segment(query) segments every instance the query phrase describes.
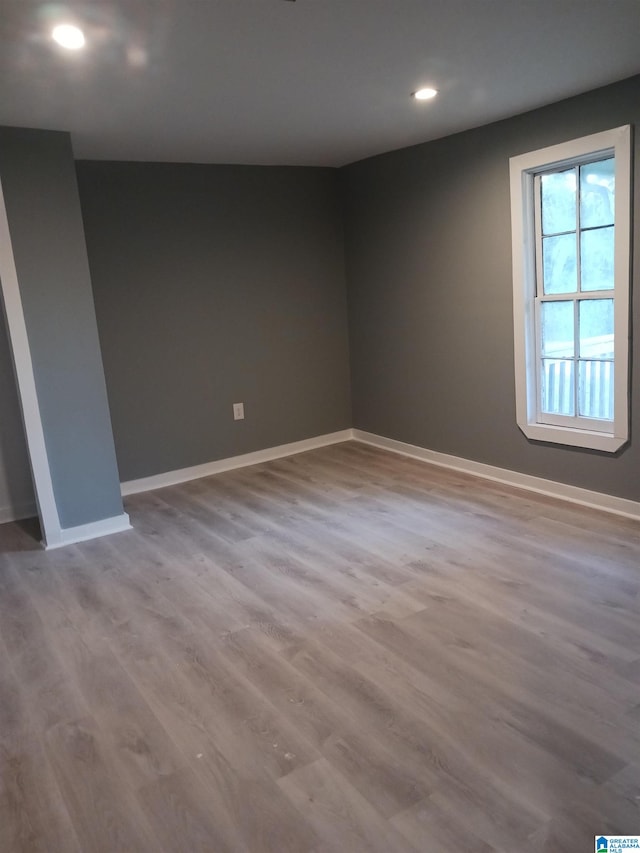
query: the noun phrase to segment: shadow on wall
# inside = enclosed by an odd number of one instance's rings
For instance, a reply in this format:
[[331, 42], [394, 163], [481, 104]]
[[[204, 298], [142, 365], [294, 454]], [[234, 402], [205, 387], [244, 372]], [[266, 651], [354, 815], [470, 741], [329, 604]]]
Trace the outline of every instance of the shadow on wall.
[[35, 499], [26, 444], [10, 350], [7, 335], [4, 316], [4, 310], [0, 301], [0, 523], [9, 519], [15, 515], [33, 514]]

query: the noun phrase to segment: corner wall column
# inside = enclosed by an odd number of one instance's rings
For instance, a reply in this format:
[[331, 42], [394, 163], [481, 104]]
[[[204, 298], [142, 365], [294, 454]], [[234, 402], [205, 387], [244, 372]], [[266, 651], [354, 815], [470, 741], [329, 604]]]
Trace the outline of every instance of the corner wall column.
[[111, 426], [70, 137], [65, 133], [0, 127], [0, 283], [45, 547], [51, 548], [130, 528], [129, 519], [123, 509]]

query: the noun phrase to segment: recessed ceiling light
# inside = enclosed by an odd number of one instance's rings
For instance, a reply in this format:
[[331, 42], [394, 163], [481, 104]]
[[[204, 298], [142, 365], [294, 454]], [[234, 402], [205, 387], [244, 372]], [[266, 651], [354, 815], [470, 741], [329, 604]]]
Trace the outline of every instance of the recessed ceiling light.
[[81, 29], [74, 25], [68, 24], [61, 24], [54, 27], [51, 36], [58, 44], [67, 49], [72, 50], [77, 50], [83, 47], [85, 43], [85, 38]]
[[417, 100], [429, 100], [435, 97], [438, 93], [436, 89], [428, 87], [426, 87], [418, 90], [413, 93], [413, 97]]

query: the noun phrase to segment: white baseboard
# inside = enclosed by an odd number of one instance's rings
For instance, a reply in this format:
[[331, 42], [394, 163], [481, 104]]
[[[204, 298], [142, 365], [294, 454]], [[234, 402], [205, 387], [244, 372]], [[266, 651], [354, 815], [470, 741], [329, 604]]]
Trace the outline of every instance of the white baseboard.
[[0, 506], [0, 524], [16, 521], [37, 516], [38, 512], [35, 502], [32, 501], [8, 506]]
[[121, 491], [124, 496], [178, 484], [239, 468], [258, 464], [314, 449], [346, 441], [353, 438], [353, 429], [344, 430], [299, 441], [194, 466], [121, 483]]
[[446, 468], [477, 476], [486, 479], [520, 488], [550, 497], [634, 519], [640, 521], [640, 502], [635, 501], [566, 484], [442, 453], [356, 429], [353, 429], [353, 438], [357, 441]]
[[[356, 441], [446, 468], [580, 505], [608, 512], [640, 521], [640, 502], [590, 490], [431, 450], [357, 429], [346, 429], [341, 431], [170, 472], [122, 483], [121, 488], [123, 496], [174, 485], [207, 476], [280, 458], [352, 439]], [[119, 516], [94, 523], [61, 530], [59, 541], [46, 543], [46, 548], [51, 549], [130, 529], [129, 516], [124, 513]], [[0, 507], [0, 524], [38, 515], [34, 502], [7, 507]]]
[[50, 536], [43, 544], [46, 549], [50, 550], [108, 535], [132, 529], [127, 512], [120, 515], [99, 521], [60, 530], [60, 535], [53, 540]]

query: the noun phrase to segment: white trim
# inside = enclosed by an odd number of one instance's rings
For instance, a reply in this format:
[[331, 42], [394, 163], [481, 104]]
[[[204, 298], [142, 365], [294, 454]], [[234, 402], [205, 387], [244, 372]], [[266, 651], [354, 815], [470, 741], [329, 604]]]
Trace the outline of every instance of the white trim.
[[[626, 443], [629, 437], [629, 418], [628, 409], [630, 245], [631, 187], [631, 126], [627, 125], [510, 158], [514, 339], [516, 417], [519, 428], [530, 439], [588, 448], [613, 453]], [[535, 315], [536, 284], [534, 204], [534, 186], [537, 174], [573, 162], [577, 164], [606, 153], [615, 156], [616, 183], [615, 206], [615, 287], [609, 296], [615, 299], [614, 421], [610, 425], [594, 420], [575, 418], [546, 418], [543, 424], [538, 414], [537, 386], [536, 327]], [[582, 298], [578, 292], [570, 298]]]
[[124, 482], [120, 486], [124, 496], [175, 485], [226, 471], [257, 464], [346, 441], [353, 440], [449, 469], [458, 471], [573, 503], [634, 519], [640, 520], [640, 502], [601, 493], [431, 450], [357, 429], [347, 429], [338, 432], [220, 460], [141, 479]]
[[640, 520], [640, 502], [606, 494], [522, 473], [431, 450], [393, 439], [354, 429], [353, 436], [356, 441], [430, 463], [445, 468], [458, 471], [572, 503], [604, 511], [636, 520]]
[[37, 506], [34, 501], [24, 502], [25, 503], [14, 504], [7, 506], [0, 506], [0, 524], [7, 523], [33, 517], [38, 514]]
[[132, 529], [127, 512], [118, 516], [69, 528], [62, 528], [58, 539], [48, 538], [45, 547], [48, 551], [54, 549], [125, 531]]
[[585, 154], [592, 155], [596, 158], [599, 153], [605, 153], [621, 141], [629, 137], [630, 125], [624, 125], [616, 128], [596, 133], [529, 152], [510, 158], [512, 162], [517, 162], [518, 171], [538, 170], [541, 166], [551, 171], [569, 160], [583, 158]]
[[11, 347], [32, 473], [43, 537], [46, 542], [59, 540], [61, 528], [53, 487], [30, 350], [11, 238], [7, 212], [0, 180], [0, 288], [3, 297], [6, 321]]
[[178, 484], [239, 468], [258, 464], [314, 449], [346, 441], [353, 438], [353, 430], [347, 429], [340, 431], [265, 449], [173, 471], [121, 483], [121, 491], [124, 496]]

